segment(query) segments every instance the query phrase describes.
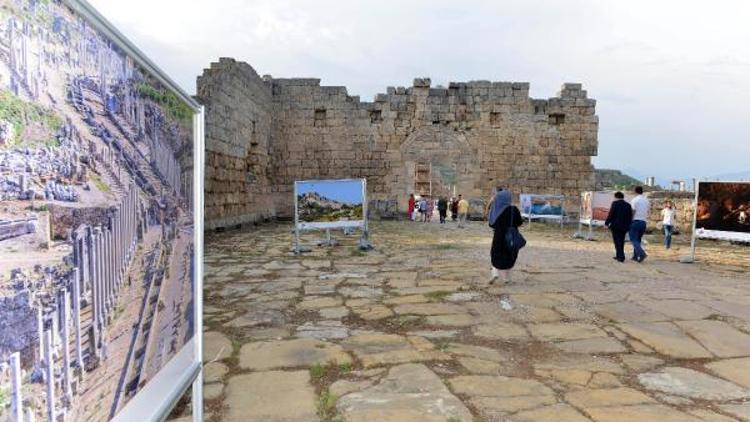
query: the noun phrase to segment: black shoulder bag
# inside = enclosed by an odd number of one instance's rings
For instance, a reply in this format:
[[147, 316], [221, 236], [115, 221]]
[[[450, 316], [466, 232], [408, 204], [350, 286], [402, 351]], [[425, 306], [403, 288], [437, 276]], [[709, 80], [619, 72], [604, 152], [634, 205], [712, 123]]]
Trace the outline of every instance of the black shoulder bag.
[[526, 245], [526, 240], [521, 234], [517, 227], [514, 226], [513, 221], [513, 217], [515, 213], [514, 206], [510, 206], [509, 210], [511, 214], [510, 221], [510, 225], [507, 230], [505, 234], [505, 238], [506, 246], [512, 251], [516, 253]]

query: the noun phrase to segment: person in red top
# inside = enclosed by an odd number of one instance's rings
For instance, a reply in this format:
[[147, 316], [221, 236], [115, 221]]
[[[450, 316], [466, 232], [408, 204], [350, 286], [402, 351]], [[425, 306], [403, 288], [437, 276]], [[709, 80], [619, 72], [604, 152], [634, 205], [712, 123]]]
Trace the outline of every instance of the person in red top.
[[415, 207], [415, 198], [413, 193], [411, 193], [408, 202], [408, 219], [413, 220], [414, 211]]

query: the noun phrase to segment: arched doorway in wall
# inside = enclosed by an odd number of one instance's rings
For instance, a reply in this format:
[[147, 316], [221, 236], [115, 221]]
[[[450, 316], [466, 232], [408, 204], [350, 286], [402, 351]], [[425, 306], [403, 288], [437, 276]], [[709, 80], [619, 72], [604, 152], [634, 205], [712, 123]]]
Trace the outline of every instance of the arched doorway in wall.
[[462, 194], [467, 197], [474, 195], [480, 195], [480, 170], [476, 152], [468, 142], [463, 134], [452, 129], [440, 126], [421, 128], [410, 135], [402, 145], [401, 150], [404, 167], [399, 190], [403, 193], [403, 198], [407, 198], [410, 193], [421, 195], [430, 195], [434, 197], [444, 196], [448, 198]]

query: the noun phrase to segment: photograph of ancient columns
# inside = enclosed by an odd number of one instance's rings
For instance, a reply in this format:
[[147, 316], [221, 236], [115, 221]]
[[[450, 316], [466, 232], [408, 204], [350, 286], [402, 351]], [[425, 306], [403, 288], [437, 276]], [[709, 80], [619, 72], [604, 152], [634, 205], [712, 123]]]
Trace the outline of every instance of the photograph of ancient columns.
[[0, 421], [98, 421], [111, 419], [193, 337], [194, 232], [193, 199], [193, 121], [196, 109], [144, 68], [75, 9], [67, 1], [0, 0]]

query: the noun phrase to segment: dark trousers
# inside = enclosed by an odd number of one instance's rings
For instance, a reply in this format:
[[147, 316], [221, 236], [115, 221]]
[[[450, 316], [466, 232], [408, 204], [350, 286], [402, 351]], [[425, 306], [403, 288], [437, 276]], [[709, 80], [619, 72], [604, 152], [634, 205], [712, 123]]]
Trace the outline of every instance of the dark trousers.
[[611, 231], [616, 253], [616, 259], [621, 262], [625, 262], [625, 255], [624, 248], [627, 231], [623, 230], [611, 229]]
[[447, 210], [439, 210], [440, 223], [445, 223], [446, 218], [447, 214]]

